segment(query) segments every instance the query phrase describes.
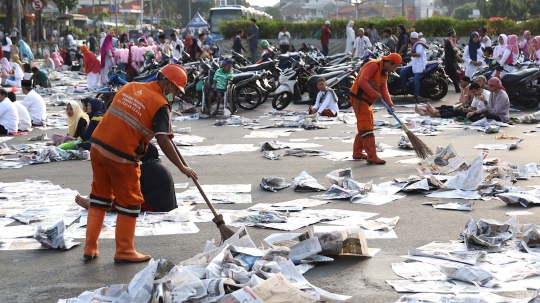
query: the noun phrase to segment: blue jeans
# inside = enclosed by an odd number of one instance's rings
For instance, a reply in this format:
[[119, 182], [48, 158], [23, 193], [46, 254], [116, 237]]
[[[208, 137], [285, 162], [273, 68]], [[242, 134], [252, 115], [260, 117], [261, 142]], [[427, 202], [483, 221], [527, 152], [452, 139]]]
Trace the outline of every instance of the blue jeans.
[[408, 66], [404, 68], [400, 71], [400, 73], [401, 85], [402, 89], [406, 89], [407, 85], [408, 78], [412, 75], [414, 75], [414, 100], [418, 100], [419, 93], [420, 89], [420, 81], [422, 73], [413, 73], [412, 66]]

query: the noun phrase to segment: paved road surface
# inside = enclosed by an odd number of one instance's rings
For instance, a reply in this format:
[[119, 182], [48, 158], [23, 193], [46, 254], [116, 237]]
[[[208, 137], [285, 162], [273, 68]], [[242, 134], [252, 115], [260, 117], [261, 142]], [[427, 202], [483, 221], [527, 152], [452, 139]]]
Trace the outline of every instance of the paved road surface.
[[[408, 194], [405, 198], [380, 206], [353, 204], [347, 201], [335, 201], [315, 209], [335, 208], [360, 211], [374, 212], [386, 217], [400, 216], [400, 220], [396, 228], [398, 239], [368, 240], [369, 246], [383, 249], [373, 258], [337, 258], [335, 262], [313, 268], [305, 276], [310, 282], [331, 292], [354, 296], [349, 302], [393, 302], [401, 296], [385, 283], [385, 279], [397, 279], [390, 267], [390, 263], [403, 261], [399, 256], [406, 254], [409, 250], [433, 241], [444, 241], [458, 238], [460, 232], [469, 217], [478, 218], [506, 219], [505, 211], [520, 209], [510, 208], [500, 201], [475, 201], [473, 212], [437, 210], [421, 204], [429, 199], [420, 194]], [[143, 268], [144, 264], [118, 265], [113, 262], [114, 240], [100, 240], [100, 258], [88, 263], [83, 262], [83, 245], [64, 252], [40, 250], [30, 251], [0, 251], [1, 274], [0, 279], [0, 298], [5, 302], [56, 302], [58, 298], [67, 298], [76, 296], [85, 290], [95, 289], [109, 284], [128, 283], [134, 275]], [[279, 176], [291, 179], [305, 170], [329, 188], [329, 183], [324, 176], [332, 170], [352, 167], [355, 180], [363, 182], [372, 180], [376, 183], [416, 174], [413, 165], [394, 163], [401, 158], [388, 158], [385, 166], [368, 165], [365, 161], [347, 162], [334, 162], [318, 157], [303, 158], [284, 157], [277, 161], [264, 159], [260, 151], [246, 153], [236, 153], [220, 156], [203, 156], [187, 157], [187, 161], [197, 172], [202, 184], [221, 184], [248, 183], [252, 185], [253, 203], [272, 203], [307, 197], [313, 194], [294, 192], [291, 188], [275, 193], [264, 191], [258, 186], [261, 178], [267, 176]], [[83, 195], [89, 194], [92, 175], [90, 162], [68, 161], [0, 171], [0, 182], [22, 181], [26, 179], [48, 180], [65, 188], [77, 189]], [[178, 262], [199, 253], [207, 239], [219, 238], [218, 230], [211, 223], [197, 224], [201, 231], [197, 234], [164, 236], [136, 237], [136, 248], [142, 253]], [[174, 123], [176, 127], [192, 126], [192, 134], [207, 138], [202, 145], [210, 145], [222, 143], [250, 143], [257, 144], [265, 139], [241, 139], [251, 131], [238, 127], [213, 127], [213, 119]], [[470, 161], [481, 151], [471, 148], [478, 143], [495, 143], [494, 136], [471, 130], [447, 130], [438, 136], [421, 138], [433, 149], [440, 145], [453, 144], [460, 154]], [[525, 139], [516, 151], [492, 151], [489, 156], [524, 163], [535, 162], [540, 163], [537, 134], [523, 135], [523, 131], [533, 129], [532, 125], [519, 125], [514, 128], [501, 129], [506, 134], [519, 136]], [[285, 139], [354, 135], [345, 133], [356, 128], [344, 125], [333, 125], [324, 130], [295, 132]], [[323, 150], [350, 151], [353, 144], [342, 143], [338, 140], [319, 140]], [[255, 243], [260, 243], [268, 235], [279, 231], [249, 228], [249, 232]], [[272, 109], [268, 102], [253, 111], [243, 111], [238, 114], [251, 118], [259, 116]], [[188, 181], [168, 160], [164, 160], [171, 168], [176, 183]], [[458, 96], [452, 92], [443, 101], [435, 102], [435, 106], [455, 104]], [[399, 135], [384, 135], [380, 141], [397, 147]], [[523, 222], [538, 222], [540, 217], [536, 215], [520, 217]], [[219, 205], [225, 209], [245, 209], [248, 205]], [[9, 144], [25, 142], [29, 136], [15, 137]], [[539, 184], [540, 179], [519, 182], [520, 186]], [[30, 136], [41, 134], [41, 130], [34, 130]], [[265, 118], [260, 123], [267, 124], [274, 123]], [[288, 109], [306, 109], [299, 106], [292, 106]], [[55, 131], [47, 131], [49, 138]], [[511, 113], [516, 117], [523, 113]], [[397, 104], [405, 102], [398, 98]], [[381, 111], [375, 117], [386, 113]]]

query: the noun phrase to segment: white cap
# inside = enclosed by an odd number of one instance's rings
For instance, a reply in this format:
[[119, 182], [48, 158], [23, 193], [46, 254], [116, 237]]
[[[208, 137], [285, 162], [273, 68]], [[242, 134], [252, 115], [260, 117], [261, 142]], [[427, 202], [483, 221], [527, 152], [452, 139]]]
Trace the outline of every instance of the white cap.
[[362, 28], [359, 28], [358, 31], [366, 31]]
[[418, 33], [416, 32], [412, 32], [410, 36], [410, 37], [414, 39], [418, 39]]
[[423, 34], [424, 33], [420, 32], [418, 34], [419, 38], [421, 35], [423, 38]]
[[325, 25], [330, 25], [330, 21], [325, 21]]

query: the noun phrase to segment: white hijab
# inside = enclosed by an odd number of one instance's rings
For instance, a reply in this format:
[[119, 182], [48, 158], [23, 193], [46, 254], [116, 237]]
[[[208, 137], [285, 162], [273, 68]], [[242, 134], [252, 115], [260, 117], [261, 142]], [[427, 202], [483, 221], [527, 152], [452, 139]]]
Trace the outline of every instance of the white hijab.
[[508, 38], [507, 35], [503, 34], [499, 35], [499, 38], [502, 38], [504, 43], [502, 44], [497, 45], [496, 49], [498, 54], [503, 54], [505, 50], [507, 47], [507, 42]]
[[22, 69], [20, 65], [16, 63], [12, 63], [12, 67], [14, 70], [14, 75], [15, 79], [23, 80], [22, 79], [24, 78], [24, 74]]

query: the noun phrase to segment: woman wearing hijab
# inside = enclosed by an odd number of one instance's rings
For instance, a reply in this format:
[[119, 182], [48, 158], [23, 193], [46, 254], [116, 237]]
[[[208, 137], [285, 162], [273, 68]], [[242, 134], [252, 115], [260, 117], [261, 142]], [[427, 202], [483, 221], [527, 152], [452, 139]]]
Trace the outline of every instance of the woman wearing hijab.
[[59, 58], [59, 56], [57, 52], [53, 52], [51, 56], [51, 58], [54, 64], [54, 68], [55, 70], [61, 67], [62, 64]]
[[11, 77], [12, 71], [11, 65], [10, 64], [7, 58], [6, 59], [5, 57], [0, 60], [1, 64], [1, 84], [2, 86], [6, 86], [8, 85], [7, 82], [9, 77]]
[[531, 55], [531, 59], [537, 63], [540, 63], [540, 36], [536, 36], [533, 40], [532, 47], [534, 49], [534, 53], [532, 54]]
[[509, 118], [509, 113], [510, 103], [509, 98], [503, 87], [501, 82], [499, 78], [493, 77], [488, 81], [489, 89], [491, 93], [488, 101], [482, 96], [478, 96], [479, 101], [484, 103], [485, 107], [469, 112], [466, 117], [473, 122], [485, 118], [503, 122], [507, 122]]
[[35, 60], [34, 56], [29, 46], [21, 39], [18, 41], [19, 45], [19, 49], [21, 58], [25, 58], [25, 55], [28, 62], [26, 63], [30, 63]]
[[102, 46], [100, 50], [101, 58], [101, 81], [102, 85], [105, 85], [107, 81], [107, 75], [110, 69], [114, 64], [114, 50], [112, 42], [113, 36], [110, 34], [106, 35], [106, 36]]
[[68, 142], [77, 140], [78, 137], [84, 132], [87, 127], [89, 120], [88, 115], [84, 112], [76, 101], [68, 101], [66, 107], [66, 111], [68, 127], [68, 131], [67, 135], [53, 134], [52, 138], [55, 146]]
[[189, 34], [186, 37], [184, 44], [186, 52], [190, 55], [191, 59], [196, 60], [198, 60], [200, 55], [202, 54], [202, 49], [198, 46], [197, 41], [194, 37], [193, 39]]
[[12, 56], [12, 60], [13, 62], [18, 64], [22, 69], [23, 65], [23, 64], [18, 54], [13, 54]]
[[[507, 42], [507, 46], [504, 52], [502, 57], [499, 62], [499, 64], [503, 66], [506, 71], [510, 72], [514, 71], [514, 67], [509, 65], [509, 64], [513, 64], [517, 62], [518, 58], [519, 51], [518, 44], [518, 37], [515, 35], [509, 35], [508, 38]], [[505, 73], [504, 71], [500, 74], [501, 78]]]
[[348, 22], [346, 29], [346, 34], [347, 38], [346, 43], [346, 47], [345, 52], [349, 53], [353, 51], [355, 39], [356, 39], [355, 33], [353, 28], [354, 24], [354, 20], [353, 22], [352, 20]]
[[465, 48], [463, 54], [463, 59], [465, 63], [465, 76], [471, 77], [478, 68], [483, 65], [483, 59], [482, 61], [483, 53], [479, 38], [478, 32], [474, 32], [470, 35], [469, 44]]
[[493, 58], [497, 59], [495, 60], [500, 60], [502, 57], [507, 46], [507, 42], [508, 38], [507, 35], [503, 34], [500, 34], [498, 40], [498, 44], [494, 50]]
[[61, 149], [66, 150], [70, 150], [77, 149], [81, 151], [86, 150], [90, 150], [91, 145], [89, 141], [94, 131], [103, 117], [105, 113], [106, 109], [104, 104], [101, 100], [92, 98], [85, 98], [81, 100], [83, 106], [83, 110], [87, 113], [89, 118], [89, 122], [87, 127], [81, 135], [77, 137], [77, 140], [65, 143], [58, 146]]
[[88, 50], [86, 45], [81, 46], [81, 51], [83, 55], [84, 65], [84, 71], [87, 76], [87, 87], [91, 89], [98, 87], [99, 83], [99, 79], [101, 67], [100, 63], [96, 57], [92, 52]]
[[531, 39], [531, 33], [529, 30], [525, 30], [523, 34], [523, 40], [519, 43], [519, 47], [523, 52], [525, 58], [530, 58], [531, 54], [530, 51], [530, 47], [532, 44], [533, 39]]
[[44, 55], [44, 62], [42, 66], [42, 68], [54, 70], [55, 68], [55, 64], [53, 60], [51, 58], [50, 54], [47, 52], [45, 52]]
[[[21, 87], [21, 81], [23, 80], [24, 76], [23, 69], [22, 71], [21, 65], [15, 62], [12, 62], [11, 65], [14, 76], [14, 79], [12, 80], [8, 78], [7, 82], [6, 80], [7, 85], [14, 87]], [[12, 57], [15, 56], [17, 55], [13, 55]]]

